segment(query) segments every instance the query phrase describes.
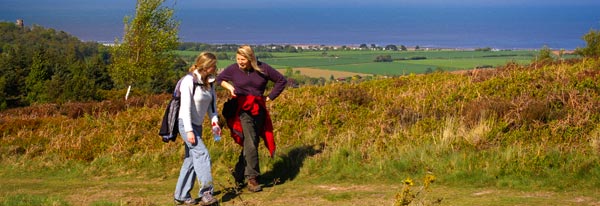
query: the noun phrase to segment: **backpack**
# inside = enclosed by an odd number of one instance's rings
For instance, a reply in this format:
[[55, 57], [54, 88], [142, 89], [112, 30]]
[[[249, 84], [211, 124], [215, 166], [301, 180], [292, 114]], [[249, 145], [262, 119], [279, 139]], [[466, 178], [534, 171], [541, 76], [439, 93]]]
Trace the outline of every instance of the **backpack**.
[[[179, 90], [181, 82], [185, 76], [184, 75], [177, 83], [171, 99], [168, 104], [165, 110], [162, 121], [159, 133], [159, 136], [161, 136], [163, 142], [167, 143], [170, 141], [175, 141], [178, 134], [179, 133], [178, 128], [178, 116], [180, 105], [180, 95], [181, 95]], [[196, 87], [194, 84], [192, 96], [194, 95]], [[187, 74], [190, 75], [192, 74]]]
[[[175, 87], [172, 97], [167, 106], [164, 113], [161, 125], [159, 132], [159, 136], [161, 137], [163, 142], [167, 143], [170, 141], [175, 141], [177, 136], [179, 132], [178, 127], [179, 123], [178, 122], [179, 110], [181, 101], [180, 100], [180, 92], [179, 88], [182, 81], [185, 76], [180, 78]], [[200, 84], [194, 81], [193, 91], [192, 92], [192, 96], [194, 96], [196, 88]], [[217, 111], [213, 104], [211, 104], [212, 111]], [[214, 89], [214, 82], [210, 83], [212, 89]], [[215, 100], [214, 95], [213, 97], [213, 103]], [[189, 73], [186, 75], [193, 75]]]

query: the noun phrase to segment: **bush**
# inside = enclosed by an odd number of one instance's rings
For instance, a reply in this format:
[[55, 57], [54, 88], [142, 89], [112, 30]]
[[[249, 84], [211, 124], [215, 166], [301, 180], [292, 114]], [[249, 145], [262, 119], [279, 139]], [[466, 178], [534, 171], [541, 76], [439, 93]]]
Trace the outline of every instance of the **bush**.
[[577, 48], [576, 51], [577, 54], [587, 57], [591, 57], [596, 58], [600, 57], [600, 31], [594, 30], [592, 28], [592, 30], [583, 36], [583, 38], [586, 42], [586, 47], [582, 48]]
[[375, 62], [392, 62], [393, 60], [391, 56], [392, 55], [380, 55], [376, 57], [374, 61]]

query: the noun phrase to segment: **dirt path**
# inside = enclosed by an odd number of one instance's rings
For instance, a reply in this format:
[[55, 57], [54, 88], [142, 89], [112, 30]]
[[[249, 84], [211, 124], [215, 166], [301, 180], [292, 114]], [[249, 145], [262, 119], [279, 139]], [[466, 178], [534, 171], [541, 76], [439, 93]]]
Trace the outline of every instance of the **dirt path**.
[[[70, 179], [52, 178], [48, 179], [30, 178], [12, 178], [0, 177], [0, 205], [8, 205], [6, 199], [17, 196], [29, 197], [34, 196], [48, 197], [52, 199], [61, 199], [73, 205], [173, 205], [171, 194], [176, 181], [174, 178], [149, 180], [141, 178], [113, 179]], [[370, 182], [360, 183], [345, 183], [327, 184], [304, 182], [299, 176], [296, 180], [273, 186], [268, 184], [261, 193], [250, 193], [244, 190], [241, 194], [234, 194], [225, 179], [215, 184], [216, 196], [220, 201], [220, 206], [255, 205], [283, 206], [330, 205], [342, 206], [347, 205], [393, 205], [397, 194], [401, 190], [400, 185], [394, 185], [378, 184]], [[433, 184], [430, 191], [424, 191], [420, 197], [413, 202], [428, 205], [438, 201], [443, 205], [600, 205], [600, 189], [593, 190], [562, 192], [537, 190], [533, 191], [523, 191], [506, 189], [484, 188], [453, 188]], [[417, 191], [419, 187], [413, 187], [413, 191]], [[198, 192], [194, 189], [193, 196]]]

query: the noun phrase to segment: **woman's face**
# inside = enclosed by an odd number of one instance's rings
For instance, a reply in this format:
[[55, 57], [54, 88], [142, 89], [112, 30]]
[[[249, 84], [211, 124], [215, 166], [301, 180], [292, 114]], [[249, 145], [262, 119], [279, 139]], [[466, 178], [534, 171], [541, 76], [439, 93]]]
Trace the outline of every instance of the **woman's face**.
[[214, 65], [209, 67], [206, 69], [206, 72], [209, 74], [216, 74], [216, 65]]
[[245, 69], [249, 68], [250, 63], [248, 59], [241, 55], [237, 54], [236, 55], [236, 61], [238, 65], [241, 69]]

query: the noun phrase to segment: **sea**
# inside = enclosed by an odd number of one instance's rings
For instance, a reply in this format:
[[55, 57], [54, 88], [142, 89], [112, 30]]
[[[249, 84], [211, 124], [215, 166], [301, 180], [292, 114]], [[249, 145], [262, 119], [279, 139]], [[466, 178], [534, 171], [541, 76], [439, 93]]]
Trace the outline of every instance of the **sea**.
[[[403, 7], [399, 6], [380, 8], [375, 7], [361, 8], [271, 8], [249, 9], [237, 8], [195, 9], [174, 7], [174, 19], [180, 23], [178, 34], [181, 42], [197, 42], [213, 44], [244, 44], [345, 45], [349, 46], [362, 44], [383, 46], [390, 45], [403, 45], [407, 47], [456, 48], [537, 49], [545, 47], [570, 50], [585, 46], [584, 35], [590, 31], [600, 29], [600, 8], [596, 6], [572, 6], [487, 7], [483, 6], [465, 7], [453, 6]], [[84, 41], [94, 41], [104, 43], [111, 43], [123, 37], [124, 23], [124, 16], [134, 16], [134, 8], [118, 7], [94, 8], [36, 8], [30, 9], [0, 8], [0, 21], [14, 22], [22, 18], [26, 26], [37, 25], [67, 32]]]

